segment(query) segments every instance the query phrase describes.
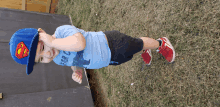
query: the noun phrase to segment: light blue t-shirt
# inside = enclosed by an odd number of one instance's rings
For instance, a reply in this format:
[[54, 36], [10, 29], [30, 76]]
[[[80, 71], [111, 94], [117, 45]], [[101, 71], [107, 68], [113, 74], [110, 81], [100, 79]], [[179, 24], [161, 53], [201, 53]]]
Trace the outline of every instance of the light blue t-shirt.
[[70, 51], [66, 51], [60, 50], [60, 52], [53, 60], [56, 64], [64, 66], [74, 66], [83, 67], [87, 69], [99, 69], [103, 67], [107, 67], [109, 65], [111, 58], [111, 52], [106, 40], [105, 35], [102, 31], [98, 32], [85, 32], [84, 30], [76, 28], [75, 26], [69, 25], [62, 25], [64, 26], [60, 26], [56, 29], [55, 34], [56, 38], [64, 38], [72, 35], [79, 32], [85, 37], [86, 41], [86, 46], [84, 50], [78, 52]]

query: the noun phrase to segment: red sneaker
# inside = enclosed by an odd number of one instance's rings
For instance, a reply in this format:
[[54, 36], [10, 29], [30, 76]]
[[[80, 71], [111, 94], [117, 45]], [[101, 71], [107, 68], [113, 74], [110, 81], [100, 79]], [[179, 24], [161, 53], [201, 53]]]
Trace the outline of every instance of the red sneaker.
[[141, 55], [146, 65], [150, 65], [151, 63], [152, 57], [151, 50], [149, 49], [145, 50], [144, 51]]
[[158, 52], [163, 55], [168, 62], [171, 63], [174, 61], [175, 57], [175, 52], [173, 47], [169, 40], [165, 37], [163, 37], [156, 40], [162, 40], [162, 44], [161, 45], [157, 50], [157, 52]]

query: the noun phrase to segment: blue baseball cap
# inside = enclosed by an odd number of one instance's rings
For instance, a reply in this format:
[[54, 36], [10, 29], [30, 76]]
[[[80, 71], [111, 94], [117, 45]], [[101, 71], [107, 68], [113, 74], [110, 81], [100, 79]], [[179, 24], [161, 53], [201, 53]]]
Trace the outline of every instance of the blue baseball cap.
[[27, 75], [29, 75], [33, 70], [34, 65], [36, 64], [35, 61], [36, 51], [39, 39], [39, 34], [37, 29], [33, 28], [23, 28], [25, 29], [20, 29], [13, 34], [11, 38], [9, 43], [10, 47], [10, 52], [13, 59], [18, 63], [23, 65], [27, 65], [26, 70]]

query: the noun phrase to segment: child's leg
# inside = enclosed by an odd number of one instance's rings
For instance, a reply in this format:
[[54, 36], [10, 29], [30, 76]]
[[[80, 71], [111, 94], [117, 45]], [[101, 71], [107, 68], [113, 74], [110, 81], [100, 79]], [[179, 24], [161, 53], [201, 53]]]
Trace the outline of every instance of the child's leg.
[[157, 49], [159, 46], [159, 42], [157, 40], [147, 37], [140, 37], [140, 39], [142, 39], [144, 43], [143, 50], [150, 49]]
[[139, 55], [144, 52], [142, 51], [144, 50], [149, 49], [157, 49], [159, 46], [159, 42], [157, 40], [147, 37], [140, 37], [141, 40], [142, 38], [144, 45], [143, 46], [143, 50], [142, 49], [141, 51], [136, 53], [135, 55], [134, 53], [134, 56]]
[[143, 53], [143, 50], [150, 49], [155, 49], [159, 47], [159, 42], [156, 40], [151, 38], [145, 37], [135, 38], [119, 32], [120, 31], [108, 31], [104, 32], [107, 38], [109, 45], [109, 47], [111, 51], [111, 61], [119, 62], [120, 64], [128, 61], [132, 59], [134, 55], [137, 55]]

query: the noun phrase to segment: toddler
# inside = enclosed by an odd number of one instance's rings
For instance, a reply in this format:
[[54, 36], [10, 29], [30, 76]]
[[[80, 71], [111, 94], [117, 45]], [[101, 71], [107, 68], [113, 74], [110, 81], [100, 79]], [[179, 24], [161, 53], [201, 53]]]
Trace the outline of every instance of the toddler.
[[173, 47], [169, 40], [165, 37], [160, 38], [156, 40], [148, 37], [144, 37], [136, 38], [132, 37], [115, 30], [102, 32], [103, 31], [95, 32], [91, 32], [93, 31], [86, 32], [71, 25], [63, 25], [58, 27], [53, 35], [49, 35], [42, 29], [27, 28], [21, 29], [15, 32], [12, 37], [9, 44], [12, 57], [18, 63], [27, 65], [26, 73], [29, 75], [33, 70], [33, 66], [37, 63], [48, 63], [53, 60], [56, 64], [63, 66], [70, 66], [73, 71], [72, 78], [75, 81], [81, 84], [82, 82], [82, 75], [83, 69], [99, 69], [105, 67], [109, 65], [119, 65], [128, 61], [132, 59], [136, 55], [142, 53], [141, 55], [146, 65], [150, 65], [152, 57], [151, 53], [151, 49], [157, 49], [157, 53], [158, 52], [163, 55], [168, 62], [171, 63], [175, 60], [175, 52]]

